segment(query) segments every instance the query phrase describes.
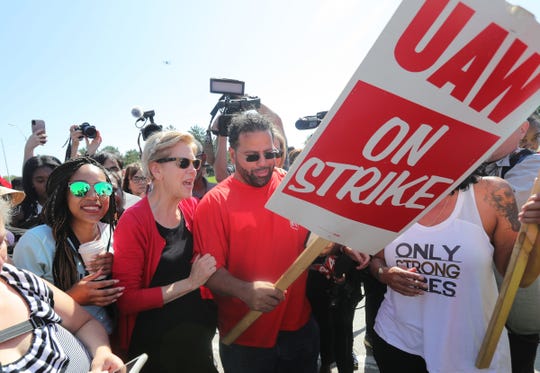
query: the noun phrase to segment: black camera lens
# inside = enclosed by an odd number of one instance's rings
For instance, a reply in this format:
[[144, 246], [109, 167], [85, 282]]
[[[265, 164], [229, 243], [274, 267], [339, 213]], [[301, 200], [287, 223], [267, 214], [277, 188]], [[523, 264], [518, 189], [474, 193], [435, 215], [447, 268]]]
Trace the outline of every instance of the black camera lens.
[[[96, 127], [86, 122], [84, 122], [79, 126], [75, 129], [82, 131], [83, 137], [86, 137], [91, 139], [95, 138], [97, 134]], [[82, 137], [78, 138], [82, 140]]]

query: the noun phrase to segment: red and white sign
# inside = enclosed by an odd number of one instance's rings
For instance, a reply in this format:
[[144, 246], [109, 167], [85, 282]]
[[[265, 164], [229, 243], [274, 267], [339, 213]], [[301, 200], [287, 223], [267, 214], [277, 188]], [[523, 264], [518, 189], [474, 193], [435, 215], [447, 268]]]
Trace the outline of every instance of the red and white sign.
[[267, 204], [268, 208], [308, 228], [323, 237], [374, 254], [423, 215], [439, 200], [450, 192], [522, 123], [540, 104], [540, 27], [529, 13], [500, 0], [437, 0], [415, 1], [409, 0], [402, 3], [288, 174]]

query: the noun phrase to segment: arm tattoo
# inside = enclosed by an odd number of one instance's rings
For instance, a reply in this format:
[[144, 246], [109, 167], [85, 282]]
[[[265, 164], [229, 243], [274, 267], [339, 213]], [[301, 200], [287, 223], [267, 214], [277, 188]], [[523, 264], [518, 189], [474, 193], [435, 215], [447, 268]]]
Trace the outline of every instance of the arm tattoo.
[[495, 207], [496, 210], [508, 220], [510, 224], [513, 231], [518, 232], [520, 229], [520, 223], [518, 219], [518, 210], [516, 201], [512, 190], [507, 184], [497, 183], [498, 184], [493, 186], [488, 192], [491, 200], [491, 205]]

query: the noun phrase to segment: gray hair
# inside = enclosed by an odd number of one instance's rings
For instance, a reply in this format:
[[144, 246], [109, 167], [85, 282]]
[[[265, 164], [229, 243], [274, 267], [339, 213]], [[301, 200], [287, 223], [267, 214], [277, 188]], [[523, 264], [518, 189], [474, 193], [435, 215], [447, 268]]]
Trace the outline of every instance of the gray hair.
[[174, 131], [159, 131], [151, 135], [146, 141], [141, 159], [142, 169], [145, 176], [151, 179], [154, 179], [149, 169], [149, 164], [159, 159], [168, 157], [170, 154], [170, 149], [179, 143], [183, 143], [191, 147], [194, 153], [196, 152], [196, 146], [194, 143], [194, 138], [191, 134]]

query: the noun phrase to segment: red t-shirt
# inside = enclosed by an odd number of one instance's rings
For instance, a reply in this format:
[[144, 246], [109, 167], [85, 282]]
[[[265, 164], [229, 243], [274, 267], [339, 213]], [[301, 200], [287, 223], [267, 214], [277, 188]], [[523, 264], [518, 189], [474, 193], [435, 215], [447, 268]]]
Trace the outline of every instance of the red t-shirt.
[[[197, 208], [194, 226], [194, 251], [204, 253], [209, 253], [216, 258], [217, 268], [225, 267], [231, 275], [244, 281], [267, 281], [275, 283], [303, 250], [308, 230], [266, 209], [265, 204], [284, 176], [274, 172], [273, 177], [265, 187], [253, 187], [230, 177], [220, 183], [204, 196]], [[288, 288], [285, 300], [271, 312], [265, 313], [244, 332], [234, 343], [243, 345], [261, 347], [272, 347], [280, 330], [296, 331], [308, 321], [311, 310], [305, 292], [307, 273], [305, 272]], [[214, 295], [218, 305], [220, 336], [225, 336], [250, 309], [238, 298]]]

